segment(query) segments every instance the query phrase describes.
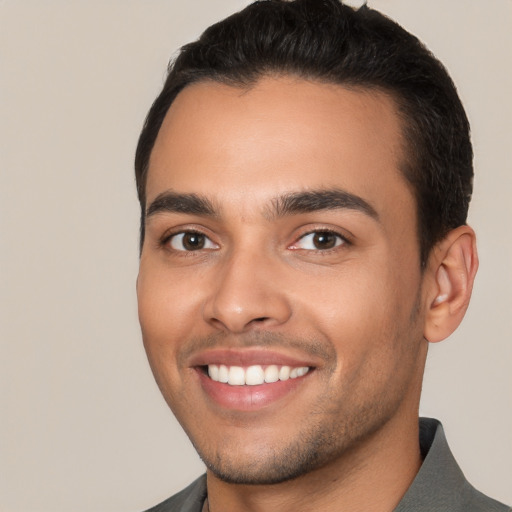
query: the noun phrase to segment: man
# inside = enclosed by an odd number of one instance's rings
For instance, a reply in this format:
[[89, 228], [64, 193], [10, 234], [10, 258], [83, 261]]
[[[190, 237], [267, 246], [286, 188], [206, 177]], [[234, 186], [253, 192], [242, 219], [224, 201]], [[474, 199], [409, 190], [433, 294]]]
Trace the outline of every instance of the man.
[[441, 426], [436, 420], [417, 420], [422, 378], [428, 344], [442, 340], [454, 331], [465, 314], [478, 264], [474, 232], [466, 223], [473, 174], [469, 124], [455, 89], [443, 66], [411, 35], [379, 13], [364, 6], [357, 11], [334, 0], [259, 1], [207, 30], [198, 41], [184, 47], [171, 68], [164, 89], [150, 110], [136, 150], [136, 172], [141, 211], [141, 257], [138, 284], [139, 314], [147, 356], [161, 391], [208, 468], [207, 475], [151, 511], [393, 511], [511, 510], [473, 489], [465, 479], [451, 455]]

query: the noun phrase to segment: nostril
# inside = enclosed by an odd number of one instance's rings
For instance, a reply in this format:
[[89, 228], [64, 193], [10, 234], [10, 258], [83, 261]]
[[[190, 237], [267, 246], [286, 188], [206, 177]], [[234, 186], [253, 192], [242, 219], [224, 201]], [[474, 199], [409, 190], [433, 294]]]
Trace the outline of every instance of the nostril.
[[269, 317], [258, 317], [260, 318], [256, 318], [252, 321], [255, 322], [261, 323], [269, 319]]

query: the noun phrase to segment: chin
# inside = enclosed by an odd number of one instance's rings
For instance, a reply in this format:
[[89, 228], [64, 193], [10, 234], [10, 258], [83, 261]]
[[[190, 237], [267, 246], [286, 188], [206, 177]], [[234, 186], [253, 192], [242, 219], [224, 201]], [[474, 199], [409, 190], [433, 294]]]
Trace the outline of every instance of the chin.
[[305, 442], [299, 443], [274, 449], [269, 447], [263, 450], [241, 453], [236, 450], [225, 450], [225, 453], [209, 454], [203, 453], [198, 449], [201, 458], [210, 472], [218, 479], [230, 484], [251, 485], [273, 485], [296, 479], [328, 464], [343, 452], [343, 448], [333, 451], [333, 442], [339, 445], [339, 440], [317, 435], [315, 439], [311, 439]]

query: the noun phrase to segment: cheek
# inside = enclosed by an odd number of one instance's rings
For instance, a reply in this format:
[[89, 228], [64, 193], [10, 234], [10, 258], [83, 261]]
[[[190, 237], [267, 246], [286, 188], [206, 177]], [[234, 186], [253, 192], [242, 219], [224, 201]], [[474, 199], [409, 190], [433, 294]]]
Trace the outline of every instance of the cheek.
[[159, 269], [157, 265], [146, 264], [142, 262], [137, 285], [137, 291], [139, 318], [145, 341], [149, 344], [170, 342], [183, 336], [183, 331], [190, 331], [193, 325], [197, 323], [197, 310], [200, 306], [199, 288], [197, 283], [184, 273], [172, 272], [167, 269]]
[[393, 286], [389, 273], [389, 269], [371, 269], [354, 260], [353, 264], [348, 264], [342, 267], [330, 269], [320, 275], [312, 276], [304, 275], [299, 289], [295, 290], [294, 300], [305, 312], [310, 311], [316, 318], [322, 328], [330, 330], [335, 329], [342, 335], [348, 328], [355, 327], [359, 330], [363, 330], [388, 317], [392, 314], [397, 298], [393, 292]]
[[176, 312], [182, 308], [182, 302], [176, 299], [177, 295], [164, 279], [154, 272], [146, 272], [145, 268], [141, 266], [137, 286], [138, 312], [144, 346], [153, 374], [164, 396], [168, 397], [168, 385], [177, 374], [175, 370], [176, 364], [176, 351], [180, 334], [179, 322], [176, 321]]
[[151, 369], [158, 386], [169, 404], [175, 400], [175, 391], [181, 388], [179, 371], [177, 371], [177, 359], [176, 355], [181, 337], [181, 329], [185, 329], [185, 326], [180, 326], [180, 317], [187, 316], [182, 313], [183, 306], [183, 300], [179, 300], [181, 294], [177, 293], [174, 286], [170, 286], [170, 281], [163, 273], [155, 271], [155, 265], [147, 265], [141, 262], [137, 285], [138, 312], [144, 346]]
[[404, 274], [393, 264], [361, 265], [359, 260], [345, 267], [336, 269], [312, 281], [306, 277], [302, 281], [301, 290], [295, 293], [294, 301], [298, 317], [303, 319], [305, 327], [310, 324], [335, 346], [339, 356], [338, 364], [346, 369], [374, 360], [394, 358], [402, 349], [397, 346], [407, 341], [409, 335], [401, 331], [409, 331], [411, 327], [411, 313], [414, 308], [418, 284], [414, 279], [402, 282], [400, 276]]

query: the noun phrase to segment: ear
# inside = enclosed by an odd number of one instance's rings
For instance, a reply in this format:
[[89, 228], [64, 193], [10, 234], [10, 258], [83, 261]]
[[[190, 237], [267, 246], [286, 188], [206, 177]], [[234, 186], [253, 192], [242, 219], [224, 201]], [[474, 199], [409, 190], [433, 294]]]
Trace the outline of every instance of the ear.
[[429, 256], [426, 270], [430, 276], [426, 299], [427, 305], [425, 318], [424, 337], [430, 342], [439, 342], [449, 336], [458, 326], [461, 322], [469, 304], [474, 280], [478, 267], [478, 261], [475, 232], [468, 226], [464, 225], [450, 231], [442, 241], [438, 243]]

